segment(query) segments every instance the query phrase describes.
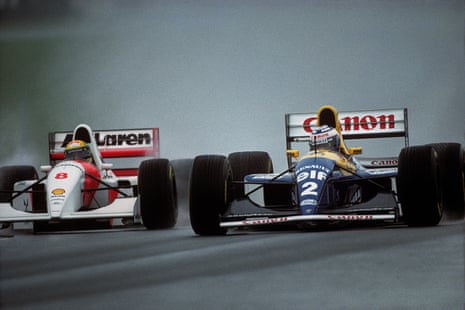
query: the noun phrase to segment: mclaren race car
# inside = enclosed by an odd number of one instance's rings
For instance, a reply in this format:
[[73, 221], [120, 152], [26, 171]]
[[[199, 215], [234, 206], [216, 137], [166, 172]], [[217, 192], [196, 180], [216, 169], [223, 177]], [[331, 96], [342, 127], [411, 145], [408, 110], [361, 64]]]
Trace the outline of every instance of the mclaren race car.
[[[50, 164], [39, 167], [46, 175], [39, 178], [36, 169], [32, 166], [5, 166], [0, 168], [0, 223], [4, 228], [15, 222], [33, 222], [33, 231], [63, 229], [107, 227], [113, 223], [120, 223], [142, 224], [148, 229], [169, 228], [175, 225], [177, 218], [177, 202], [175, 178], [173, 168], [168, 160], [159, 158], [158, 128], [119, 130], [105, 130], [93, 132], [88, 125], [80, 124], [71, 132], [54, 132], [49, 134]], [[113, 168], [113, 164], [104, 162], [104, 158], [121, 159], [128, 159], [128, 157], [143, 157], [136, 168]]]
[[[463, 149], [460, 144], [448, 143], [408, 147], [407, 109], [401, 109], [338, 113], [333, 106], [322, 106], [316, 114], [286, 114], [286, 125], [288, 169], [280, 173], [273, 173], [273, 164], [267, 152], [243, 152], [231, 153], [228, 157], [220, 155], [203, 155], [195, 157], [191, 171], [189, 205], [191, 226], [197, 235], [214, 235], [225, 234], [229, 228], [292, 224], [305, 228], [332, 224], [339, 225], [359, 223], [378, 224], [402, 223], [411, 226], [431, 226], [439, 224], [446, 206], [463, 214], [464, 205], [463, 178]], [[405, 141], [398, 157], [355, 159], [363, 152], [361, 147], [348, 148], [343, 139], [396, 137]], [[302, 141], [307, 147], [303, 154], [292, 146]], [[445, 171], [455, 171], [447, 177], [454, 180], [445, 180]]]

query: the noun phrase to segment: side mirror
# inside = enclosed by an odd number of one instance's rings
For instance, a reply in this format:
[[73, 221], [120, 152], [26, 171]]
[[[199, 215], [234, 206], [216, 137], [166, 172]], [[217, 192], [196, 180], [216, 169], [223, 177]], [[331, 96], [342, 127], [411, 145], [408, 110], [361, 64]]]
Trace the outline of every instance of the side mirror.
[[41, 165], [40, 167], [40, 171], [46, 173], [50, 172], [52, 168], [52, 166], [50, 165]]
[[109, 170], [113, 168], [113, 164], [111, 163], [102, 163], [102, 169], [105, 170]]
[[354, 155], [358, 155], [362, 154], [362, 152], [363, 148], [361, 147], [353, 147], [349, 148], [349, 154], [353, 156]]
[[286, 150], [286, 154], [288, 158], [289, 157], [298, 158], [300, 154], [299, 151], [300, 150]]

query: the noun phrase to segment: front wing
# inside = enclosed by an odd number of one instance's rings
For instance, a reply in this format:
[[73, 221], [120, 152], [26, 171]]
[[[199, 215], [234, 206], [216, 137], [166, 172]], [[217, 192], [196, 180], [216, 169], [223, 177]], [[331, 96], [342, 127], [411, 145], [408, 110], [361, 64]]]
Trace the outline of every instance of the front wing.
[[117, 198], [110, 204], [101, 208], [84, 211], [72, 212], [63, 214], [59, 217], [52, 217], [50, 211], [42, 213], [34, 213], [15, 209], [8, 203], [0, 203], [0, 222], [25, 222], [29, 221], [52, 220], [86, 219], [117, 218], [133, 217], [136, 215], [137, 197], [128, 197], [124, 198]]
[[349, 222], [354, 222], [379, 221], [396, 220], [396, 214], [359, 215], [351, 214], [315, 214], [313, 215], [296, 215], [276, 217], [249, 217], [239, 221], [229, 221], [220, 223], [220, 227], [224, 227], [228, 228], [233, 227], [239, 227], [263, 225], [268, 225], [303, 222], [342, 222], [340, 221]]
[[371, 200], [363, 203], [345, 207], [322, 209], [314, 214], [301, 214], [297, 208], [285, 210], [275, 210], [265, 207], [259, 207], [246, 199], [233, 202], [228, 212], [220, 217], [220, 226], [225, 228], [255, 226], [274, 225], [309, 222], [320, 223], [339, 223], [348, 222], [352, 223], [363, 222], [400, 222], [402, 215], [395, 197], [392, 193], [379, 193]]

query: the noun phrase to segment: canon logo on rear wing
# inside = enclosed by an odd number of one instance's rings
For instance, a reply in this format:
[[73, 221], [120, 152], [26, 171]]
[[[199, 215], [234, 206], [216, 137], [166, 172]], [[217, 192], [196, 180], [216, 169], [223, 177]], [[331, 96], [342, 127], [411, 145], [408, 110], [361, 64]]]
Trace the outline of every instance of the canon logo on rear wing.
[[[383, 114], [379, 115], [366, 115], [360, 116], [356, 115], [340, 118], [341, 129], [344, 133], [348, 132], [361, 131], [386, 130], [395, 129], [395, 123], [396, 119], [394, 114]], [[308, 117], [303, 122], [303, 130], [311, 134], [313, 126], [314, 128], [317, 124], [317, 117]]]
[[[391, 110], [379, 110], [352, 112], [338, 112], [342, 134], [346, 139], [354, 138], [387, 137], [407, 137], [408, 128], [407, 123], [407, 109], [395, 109]], [[302, 137], [307, 136], [312, 132], [312, 128], [317, 126], [317, 113], [292, 113], [286, 115], [286, 123], [287, 137], [291, 139], [295, 137]]]

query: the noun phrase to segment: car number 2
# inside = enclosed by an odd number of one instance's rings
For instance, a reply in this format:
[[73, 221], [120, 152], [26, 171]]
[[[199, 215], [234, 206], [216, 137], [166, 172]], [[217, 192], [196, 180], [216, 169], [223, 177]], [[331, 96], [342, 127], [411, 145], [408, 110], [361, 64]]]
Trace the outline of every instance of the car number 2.
[[318, 194], [316, 190], [318, 189], [318, 185], [316, 182], [310, 181], [308, 182], [304, 182], [306, 183], [302, 184], [302, 189], [301, 196], [312, 195], [318, 195]]

